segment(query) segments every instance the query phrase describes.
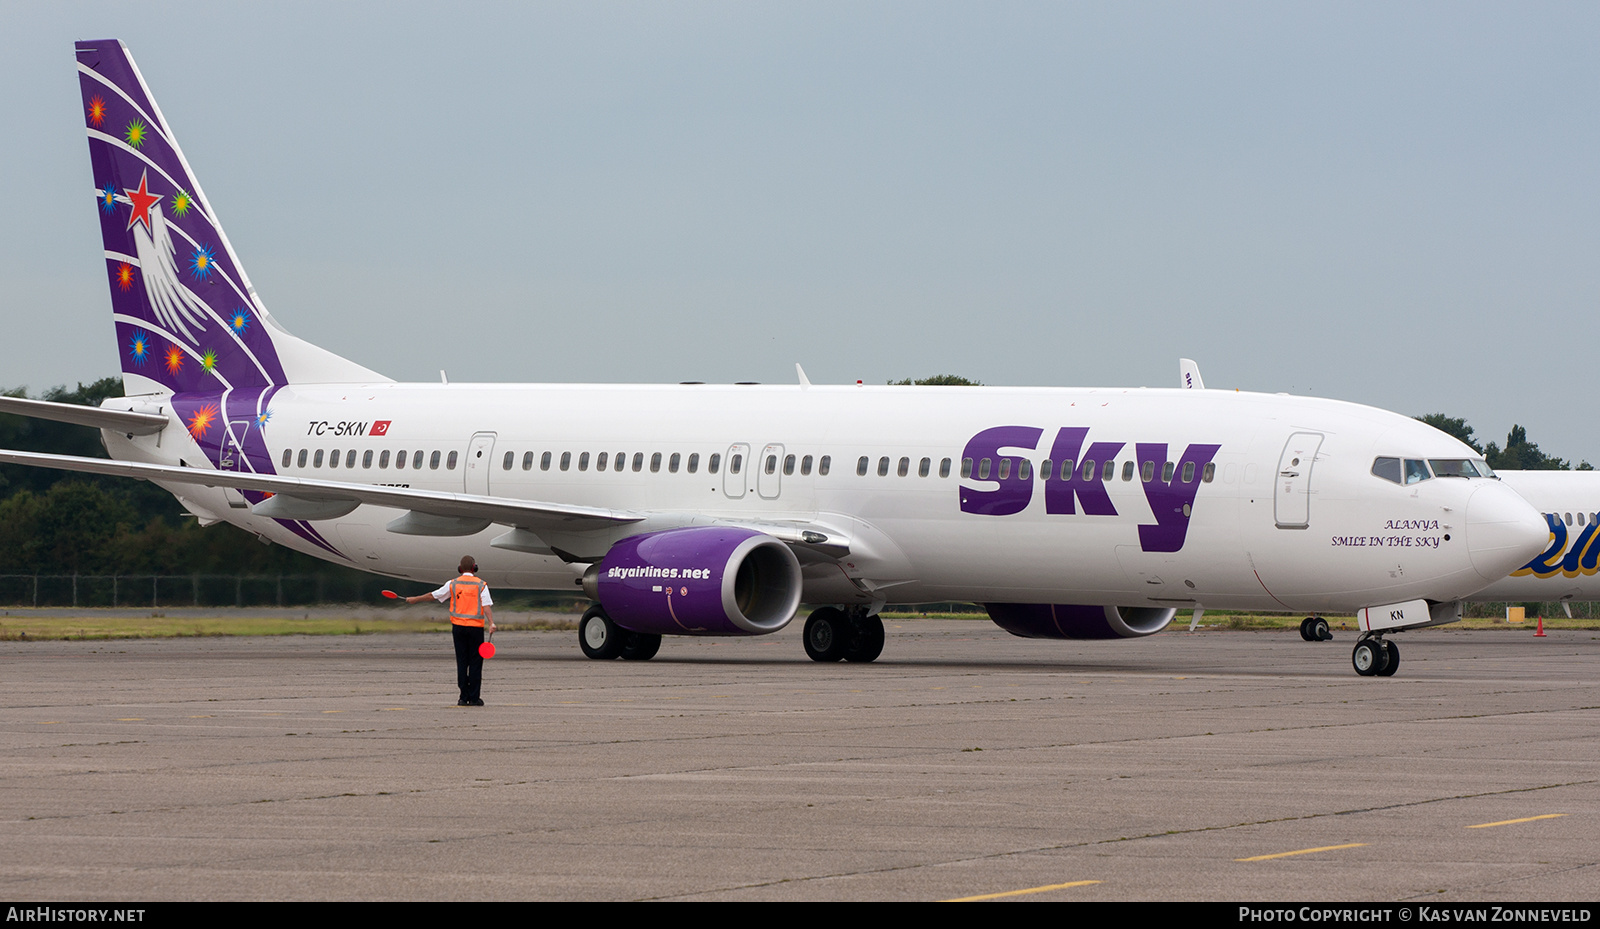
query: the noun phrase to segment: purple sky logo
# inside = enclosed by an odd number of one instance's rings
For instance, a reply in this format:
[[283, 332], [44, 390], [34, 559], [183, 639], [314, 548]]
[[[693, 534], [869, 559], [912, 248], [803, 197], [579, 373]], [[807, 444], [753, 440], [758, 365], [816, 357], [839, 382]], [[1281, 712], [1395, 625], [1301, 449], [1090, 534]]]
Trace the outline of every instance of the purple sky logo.
[[[996, 426], [977, 433], [967, 444], [962, 456], [973, 464], [959, 491], [961, 512], [986, 516], [1010, 516], [1024, 511], [1032, 501], [1034, 490], [1033, 462], [1018, 451], [1037, 451], [1044, 429], [1035, 426]], [[1136, 472], [1124, 471], [1124, 480], [1136, 474], [1156, 522], [1138, 526], [1141, 550], [1152, 552], [1176, 552], [1183, 548], [1201, 476], [1221, 446], [1216, 444], [1190, 444], [1169, 468], [1167, 443], [1136, 443]], [[1084, 450], [1088, 427], [1060, 427], [1037, 477], [1043, 482], [1046, 514], [1083, 516], [1118, 516], [1109, 489], [1117, 456], [1126, 446], [1125, 442], [1094, 441]]]

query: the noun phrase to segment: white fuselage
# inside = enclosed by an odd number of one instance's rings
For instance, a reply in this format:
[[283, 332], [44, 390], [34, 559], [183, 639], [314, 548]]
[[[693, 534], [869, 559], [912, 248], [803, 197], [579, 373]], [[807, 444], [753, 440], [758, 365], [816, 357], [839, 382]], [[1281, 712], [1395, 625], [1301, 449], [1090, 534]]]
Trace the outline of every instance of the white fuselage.
[[1600, 600], [1600, 528], [1595, 525], [1600, 508], [1600, 471], [1501, 471], [1498, 476], [1544, 515], [1549, 525], [1549, 545], [1541, 555], [1469, 598], [1476, 601], [1517, 601]]
[[[1385, 411], [1336, 401], [1223, 391], [918, 387], [376, 384], [284, 387], [273, 396], [263, 433], [278, 475], [601, 507], [644, 514], [640, 523], [567, 539], [545, 534], [550, 550], [595, 549], [652, 528], [719, 522], [816, 527], [849, 543], [849, 555], [804, 563], [805, 601], [819, 603], [986, 601], [1329, 611], [1417, 599], [1446, 600], [1468, 596], [1526, 561], [1526, 507], [1498, 481], [1437, 478], [1404, 487], [1372, 476], [1375, 456], [1468, 457], [1471, 450], [1427, 426]], [[436, 580], [469, 551], [495, 586], [571, 591], [580, 569], [550, 554], [493, 547], [512, 527], [498, 524], [468, 536], [408, 536], [385, 530], [404, 511], [367, 505], [341, 517], [308, 523], [326, 548], [286, 521], [255, 516], [235, 491], [165, 484], [200, 517], [226, 520], [274, 541], [370, 571], [421, 580]], [[105, 435], [112, 456], [136, 461], [206, 467], [208, 457], [178, 423], [156, 436]], [[1088, 430], [1073, 461], [1076, 481], [1096, 442], [1103, 443], [1094, 482], [1063, 495], [1055, 444], [1064, 429]], [[1020, 427], [1004, 445], [973, 451], [974, 438], [1001, 427]], [[1185, 450], [1212, 446], [1213, 453], [1184, 480]]]

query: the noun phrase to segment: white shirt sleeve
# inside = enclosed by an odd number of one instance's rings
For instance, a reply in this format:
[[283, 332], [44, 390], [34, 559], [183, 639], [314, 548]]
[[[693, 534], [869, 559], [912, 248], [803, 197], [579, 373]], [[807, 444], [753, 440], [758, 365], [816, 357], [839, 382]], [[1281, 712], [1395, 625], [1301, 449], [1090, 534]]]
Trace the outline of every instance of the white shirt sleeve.
[[[436, 590], [432, 592], [431, 596], [439, 602], [443, 603], [448, 601], [450, 588], [451, 582], [447, 583]], [[492, 606], [493, 602], [486, 583], [483, 588], [480, 603], [484, 606]]]

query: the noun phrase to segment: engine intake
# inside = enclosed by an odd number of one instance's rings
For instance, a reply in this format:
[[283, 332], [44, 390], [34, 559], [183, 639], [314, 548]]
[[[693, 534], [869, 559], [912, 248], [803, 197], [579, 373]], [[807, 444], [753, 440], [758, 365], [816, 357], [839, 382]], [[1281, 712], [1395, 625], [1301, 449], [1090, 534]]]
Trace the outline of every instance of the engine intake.
[[802, 585], [799, 562], [786, 545], [763, 532], [732, 527], [688, 527], [638, 535], [618, 541], [601, 561], [587, 570], [582, 583], [590, 597], [599, 601], [615, 624], [624, 629], [640, 633], [714, 636], [763, 635], [779, 631], [791, 621], [799, 607]]
[[1054, 604], [985, 603], [984, 606], [992, 621], [1005, 630], [1020, 637], [1066, 639], [1110, 639], [1148, 636], [1160, 632], [1170, 624], [1176, 614], [1176, 608], [1099, 606]]

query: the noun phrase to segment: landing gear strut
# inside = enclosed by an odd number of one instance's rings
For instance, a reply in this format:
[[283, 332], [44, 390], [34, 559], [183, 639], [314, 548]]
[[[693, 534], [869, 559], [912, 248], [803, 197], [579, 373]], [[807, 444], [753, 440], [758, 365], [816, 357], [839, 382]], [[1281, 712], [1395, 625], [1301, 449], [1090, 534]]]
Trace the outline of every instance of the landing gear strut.
[[826, 607], [814, 611], [806, 621], [803, 634], [805, 650], [814, 661], [823, 662], [846, 660], [857, 662], [871, 662], [881, 654], [886, 635], [879, 616], [860, 613], [848, 613], [838, 608]]
[[1357, 642], [1352, 655], [1352, 663], [1357, 673], [1362, 676], [1393, 676], [1399, 665], [1399, 650], [1395, 644], [1375, 635], [1366, 635]]

